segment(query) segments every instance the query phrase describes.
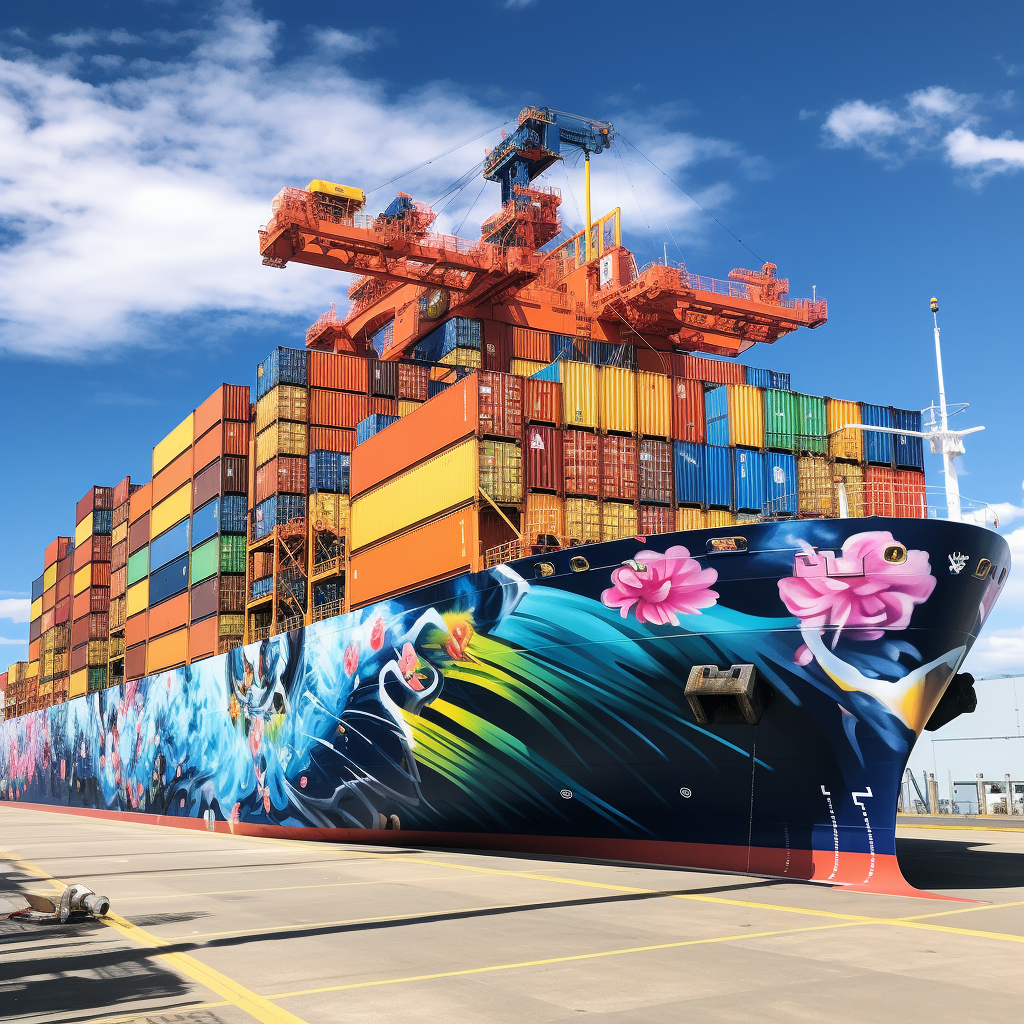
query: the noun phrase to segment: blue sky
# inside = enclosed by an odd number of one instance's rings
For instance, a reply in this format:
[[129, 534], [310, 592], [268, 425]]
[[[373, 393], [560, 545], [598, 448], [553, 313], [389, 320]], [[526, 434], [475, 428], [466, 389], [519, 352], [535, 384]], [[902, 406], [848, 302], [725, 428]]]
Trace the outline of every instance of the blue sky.
[[[73, 531], [74, 503], [91, 484], [148, 478], [150, 447], [222, 381], [252, 383], [256, 364], [274, 344], [301, 345], [305, 327], [348, 287], [340, 274], [297, 266], [279, 272], [260, 266], [255, 233], [279, 188], [321, 177], [362, 186], [381, 210], [399, 186], [427, 202], [478, 160], [525, 104], [547, 105], [613, 121], [619, 133], [700, 201], [710, 217], [625, 144], [594, 159], [595, 212], [622, 205], [626, 238], [642, 263], [663, 254], [714, 277], [770, 258], [791, 281], [791, 296], [827, 296], [831, 322], [747, 355], [748, 361], [789, 371], [801, 391], [910, 407], [924, 407], [936, 394], [928, 297], [940, 296], [949, 399], [971, 403], [964, 425], [984, 424], [961, 463], [964, 494], [1001, 506], [1003, 527], [1018, 557], [1024, 559], [1024, 472], [1019, 423], [1024, 142], [1024, 6], [1009, 3], [785, 3], [766, 12], [762, 3], [644, 5], [644, 17], [625, 19], [621, 3], [511, 2], [334, 4], [134, 2], [5, 4], [0, 20], [0, 359], [4, 395], [0, 484], [0, 661], [26, 656], [28, 588], [52, 536]], [[1024, 587], [1017, 570], [974, 660], [977, 668], [994, 673], [1024, 669]], [[497, 187], [473, 181], [441, 216], [441, 226], [471, 236], [497, 205]], [[577, 229], [582, 171], [571, 163], [549, 177], [563, 192], [563, 223]], [[475, 140], [390, 186], [374, 187], [464, 140]]]

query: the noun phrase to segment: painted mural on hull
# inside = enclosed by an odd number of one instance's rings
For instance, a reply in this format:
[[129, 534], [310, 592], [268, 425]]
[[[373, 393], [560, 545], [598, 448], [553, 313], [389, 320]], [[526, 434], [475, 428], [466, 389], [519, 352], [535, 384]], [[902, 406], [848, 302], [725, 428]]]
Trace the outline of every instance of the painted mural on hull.
[[[872, 519], [796, 521], [623, 540], [544, 554], [428, 588], [181, 668], [74, 700], [0, 725], [0, 796], [8, 800], [280, 826], [671, 841], [787, 851], [818, 850], [864, 854], [870, 872], [876, 855], [892, 854], [897, 784], [912, 746], [999, 594], [1010, 556], [1000, 536], [980, 528], [935, 522]], [[772, 693], [758, 725], [699, 725], [682, 693], [692, 664], [753, 664]], [[713, 540], [743, 533], [748, 550], [709, 552]], [[982, 580], [974, 573], [982, 558], [995, 566]]]

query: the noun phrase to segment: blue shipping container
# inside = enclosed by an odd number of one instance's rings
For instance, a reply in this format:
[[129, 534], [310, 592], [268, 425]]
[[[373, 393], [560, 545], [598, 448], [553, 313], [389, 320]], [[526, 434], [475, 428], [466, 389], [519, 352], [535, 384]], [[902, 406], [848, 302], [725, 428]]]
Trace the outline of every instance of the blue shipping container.
[[551, 334], [551, 355], [554, 360], [563, 359], [574, 361], [585, 361], [583, 353], [577, 345], [575, 338], [568, 336]]
[[760, 452], [740, 449], [734, 449], [733, 453], [734, 457], [734, 484], [735, 506], [738, 511], [762, 512], [765, 502], [766, 468], [766, 456]]
[[41, 598], [44, 592], [44, 576], [41, 576], [32, 582], [31, 591], [31, 601], [33, 602]]
[[791, 381], [790, 374], [756, 367], [745, 366], [745, 384], [762, 388], [778, 390], [791, 390]]
[[149, 579], [149, 602], [151, 606], [176, 595], [186, 590], [188, 586], [189, 555], [185, 554], [174, 561], [151, 573]]
[[590, 341], [587, 361], [597, 365], [615, 366], [633, 370], [637, 370], [637, 349], [635, 345], [629, 343], [623, 344], [595, 341]]
[[398, 416], [377, 413], [370, 415], [357, 423], [357, 444], [363, 443], [398, 420]]
[[796, 514], [798, 510], [798, 477], [796, 457], [789, 454], [769, 452], [764, 455], [764, 487], [765, 501], [769, 514]]
[[325, 604], [342, 600], [344, 597], [344, 585], [336, 581], [330, 581], [323, 583], [315, 584], [312, 589], [313, 603], [315, 607]]
[[223, 534], [245, 534], [248, 515], [246, 495], [225, 495], [220, 500], [220, 529]]
[[349, 490], [350, 468], [350, 455], [346, 453], [319, 450], [309, 453], [309, 489], [311, 493], [323, 492], [347, 494]]
[[482, 321], [463, 317], [454, 317], [425, 336], [416, 346], [414, 353], [416, 359], [435, 363], [444, 355], [457, 348], [481, 349], [482, 336]]
[[[923, 438], [899, 434], [893, 435], [894, 449], [894, 459], [896, 467], [925, 470], [924, 459]], [[922, 430], [922, 416], [921, 411], [893, 409], [894, 426], [898, 429], [902, 429], [919, 432]]]
[[[875, 431], [863, 430], [865, 460], [870, 463], [891, 466], [893, 458], [893, 434]], [[886, 407], [861, 403], [861, 419], [863, 424], [890, 428], [895, 426], [892, 410]]]
[[444, 381], [440, 381], [428, 380], [428, 399], [436, 396], [448, 388], [452, 382]]
[[393, 341], [394, 331], [394, 318], [375, 332], [371, 337], [371, 342], [378, 355], [381, 356], [391, 345]]
[[677, 501], [682, 504], [706, 504], [710, 506], [730, 507], [732, 502], [732, 452], [729, 448], [681, 441], [676, 441], [674, 445], [674, 463]]
[[220, 518], [220, 498], [216, 498], [194, 511], [192, 518], [192, 547], [195, 548], [218, 533]]
[[706, 432], [706, 437], [708, 445], [723, 446], [728, 446], [730, 442], [728, 412], [728, 392], [726, 386], [719, 386], [705, 392]]
[[280, 383], [288, 384], [307, 385], [308, 352], [304, 349], [294, 349], [278, 347], [257, 367], [257, 399], [261, 398]]
[[251, 598], [254, 600], [269, 596], [273, 590], [273, 576], [269, 576], [253, 580]]
[[152, 540], [150, 548], [150, 563], [151, 571], [160, 567], [188, 552], [189, 548], [190, 521], [186, 519]]
[[543, 368], [532, 375], [532, 379], [553, 382], [561, 382], [560, 369], [560, 362], [556, 360]]
[[252, 540], [258, 540], [268, 535], [276, 525], [283, 525], [295, 519], [306, 519], [306, 499], [298, 495], [279, 494], [271, 497], [258, 504], [252, 511]]
[[93, 517], [93, 535], [108, 535], [112, 533], [112, 510], [96, 510], [92, 513]]

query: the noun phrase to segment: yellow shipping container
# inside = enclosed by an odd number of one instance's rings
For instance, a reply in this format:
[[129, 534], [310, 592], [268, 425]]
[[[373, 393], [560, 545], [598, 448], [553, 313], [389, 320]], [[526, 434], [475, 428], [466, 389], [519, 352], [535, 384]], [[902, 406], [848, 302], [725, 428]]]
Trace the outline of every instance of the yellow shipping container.
[[562, 382], [563, 418], [566, 426], [597, 428], [599, 424], [599, 402], [598, 367], [587, 363], [569, 362], [561, 362], [560, 369]]
[[128, 535], [128, 523], [126, 519], [124, 522], [113, 528], [111, 536], [111, 542], [112, 546], [122, 542], [126, 540]]
[[677, 511], [677, 517], [676, 528], [680, 531], [697, 530], [705, 528], [706, 524], [706, 514], [701, 508], [679, 507]]
[[31, 603], [30, 610], [30, 622], [40, 618], [42, 614], [42, 598], [40, 597]]
[[610, 501], [604, 501], [601, 510], [602, 515], [601, 536], [603, 542], [636, 535], [638, 531], [638, 517], [637, 510], [634, 505]]
[[37, 659], [28, 663], [27, 673], [25, 678], [28, 680], [38, 678], [39, 668], [39, 663]]
[[479, 369], [482, 365], [482, 356], [479, 349], [467, 348], [456, 348], [441, 357], [437, 362], [442, 365], [453, 366], [461, 366]]
[[561, 539], [565, 534], [565, 506], [562, 498], [551, 494], [530, 493], [526, 495], [524, 526], [524, 539], [533, 544], [540, 536], [553, 536]]
[[565, 534], [568, 539], [584, 543], [601, 541], [601, 505], [597, 500], [584, 498], [566, 498], [564, 507], [565, 517]]
[[638, 424], [640, 435], [664, 438], [671, 438], [672, 408], [672, 378], [664, 374], [649, 372], [639, 372], [637, 376], [637, 398]]
[[145, 610], [148, 606], [149, 602], [149, 583], [148, 578], [135, 584], [127, 589], [126, 596], [126, 612], [128, 617]]
[[88, 688], [88, 669], [83, 669], [74, 672], [70, 675], [69, 690], [69, 697], [73, 698], [87, 694]]
[[510, 366], [510, 370], [512, 374], [523, 377], [530, 377], [542, 369], [548, 364], [542, 362], [524, 359], [512, 358]]
[[306, 388], [292, 385], [279, 385], [273, 388], [256, 403], [255, 419], [257, 432], [261, 432], [278, 420], [308, 422], [308, 392]]
[[92, 582], [92, 571], [93, 563], [90, 562], [81, 569], [77, 570], [74, 574], [73, 585], [73, 594], [77, 595], [90, 587]]
[[45, 569], [43, 576], [43, 587], [44, 591], [55, 585], [56, 582], [57, 566], [55, 562], [54, 564]]
[[348, 532], [350, 520], [350, 500], [348, 496], [328, 493], [314, 493], [309, 496], [309, 521], [312, 529], [318, 531], [330, 531], [339, 536]]
[[837, 462], [832, 467], [835, 508], [838, 514], [840, 510], [840, 483], [844, 484], [849, 517], [863, 517], [865, 513], [865, 500], [864, 471], [861, 465]]
[[190, 415], [153, 448], [152, 470], [153, 476], [157, 473], [193, 444], [193, 415]]
[[599, 369], [600, 425], [603, 430], [621, 433], [634, 434], [637, 428], [636, 375], [633, 371], [618, 367], [604, 366]]
[[413, 400], [404, 399], [397, 402], [397, 413], [400, 418], [410, 414], [418, 409], [423, 402]]
[[77, 547], [91, 537], [93, 532], [94, 513], [89, 513], [77, 526], [75, 532], [75, 546]]
[[858, 424], [862, 423], [860, 405], [856, 402], [826, 398], [826, 426], [829, 436], [829, 456], [836, 459], [847, 459], [859, 461], [863, 460], [863, 442], [862, 431], [855, 429], [843, 429], [846, 424]]
[[192, 486], [190, 481], [179, 488], [152, 509], [150, 524], [150, 536], [156, 537], [172, 526], [178, 523], [190, 514]]
[[798, 483], [798, 508], [801, 513], [831, 514], [833, 510], [833, 475], [829, 461], [819, 457], [802, 457], [797, 459]]
[[522, 450], [515, 442], [484, 440], [479, 442], [479, 490], [497, 504], [518, 504], [522, 501], [523, 491]]
[[762, 389], [749, 385], [727, 385], [727, 398], [730, 434], [730, 444], [760, 449], [764, 447], [764, 415]]
[[354, 499], [351, 505], [351, 547], [357, 549], [474, 499], [477, 493], [478, 451], [476, 439], [470, 439], [426, 461]]
[[723, 510], [708, 510], [705, 514], [705, 528], [711, 528], [724, 527], [734, 525], [734, 518], [731, 512]]
[[278, 455], [306, 456], [308, 452], [308, 426], [304, 423], [285, 421], [277, 421], [256, 436], [256, 450], [257, 466], [262, 466]]

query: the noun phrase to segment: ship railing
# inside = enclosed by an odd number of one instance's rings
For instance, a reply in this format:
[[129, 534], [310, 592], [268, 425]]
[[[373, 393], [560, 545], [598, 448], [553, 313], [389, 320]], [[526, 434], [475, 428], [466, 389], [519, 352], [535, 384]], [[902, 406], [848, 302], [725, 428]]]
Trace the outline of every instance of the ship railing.
[[304, 615], [294, 615], [289, 617], [279, 620], [276, 631], [277, 635], [301, 628], [304, 624]]
[[315, 622], [342, 615], [344, 612], [344, 603], [341, 599], [322, 603], [314, 606], [311, 615], [311, 620]]
[[268, 624], [267, 626], [256, 627], [250, 628], [249, 635], [250, 642], [259, 642], [270, 638], [271, 634], [271, 628]]
[[310, 582], [317, 580], [321, 577], [335, 575], [339, 573], [343, 559], [340, 557], [332, 557], [319, 562], [312, 565], [310, 571]]
[[[243, 646], [243, 637], [237, 636], [223, 636], [218, 638], [218, 654], [224, 654], [239, 647]], [[254, 634], [253, 639], [263, 639], [257, 638]]]

